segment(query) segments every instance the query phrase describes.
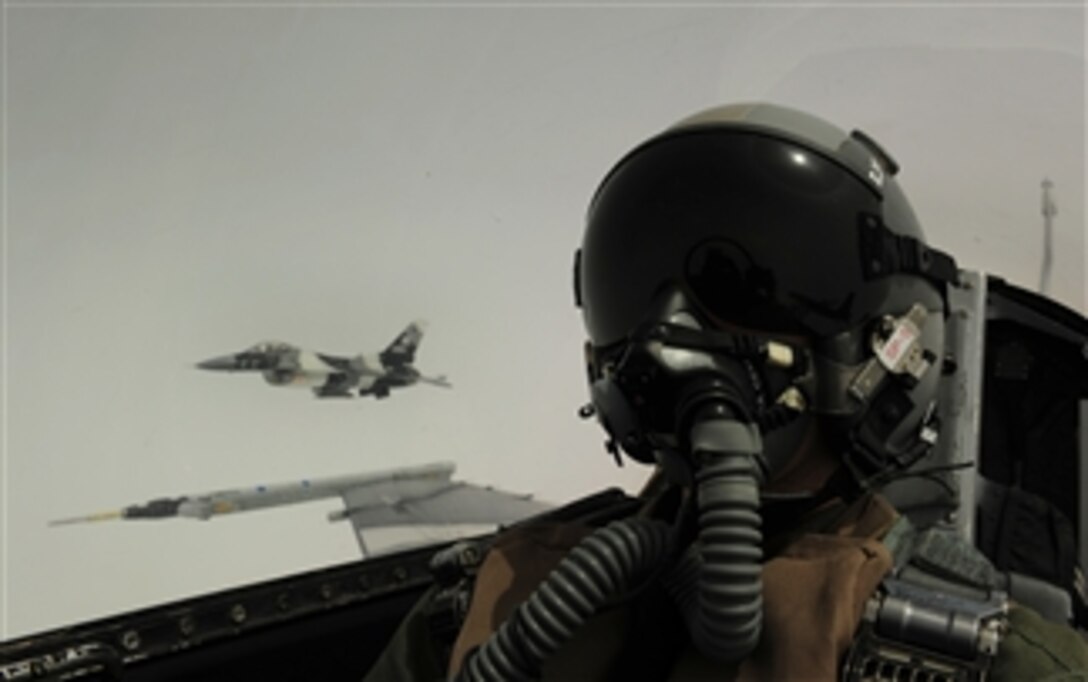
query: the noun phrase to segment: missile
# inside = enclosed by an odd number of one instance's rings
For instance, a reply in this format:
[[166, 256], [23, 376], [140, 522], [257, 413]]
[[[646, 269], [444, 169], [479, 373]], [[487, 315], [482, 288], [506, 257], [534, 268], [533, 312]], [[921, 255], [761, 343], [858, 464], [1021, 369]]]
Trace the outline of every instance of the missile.
[[[453, 463], [441, 462], [386, 472], [347, 475], [277, 484], [263, 485], [169, 498], [157, 498], [146, 503], [127, 506], [122, 509], [51, 521], [49, 526], [57, 526], [111, 520], [138, 520], [183, 517], [205, 520], [218, 515], [289, 505], [343, 495], [350, 491], [370, 489], [381, 492], [392, 486], [402, 486], [412, 496], [426, 496], [447, 485], [455, 469]], [[380, 494], [383, 499], [388, 495]]]
[[451, 480], [456, 466], [449, 461], [430, 464], [371, 473], [355, 474], [269, 485], [263, 485], [169, 498], [158, 498], [143, 504], [134, 504], [118, 510], [53, 521], [50, 526], [109, 520], [158, 519], [184, 517], [207, 520], [215, 516], [294, 504], [331, 497], [341, 497], [345, 508], [328, 513], [329, 521], [350, 521], [364, 558], [371, 555], [363, 534], [373, 528], [410, 527], [451, 527], [457, 524], [492, 526], [511, 522], [546, 511], [551, 505], [537, 501], [530, 495], [521, 495], [475, 484]]

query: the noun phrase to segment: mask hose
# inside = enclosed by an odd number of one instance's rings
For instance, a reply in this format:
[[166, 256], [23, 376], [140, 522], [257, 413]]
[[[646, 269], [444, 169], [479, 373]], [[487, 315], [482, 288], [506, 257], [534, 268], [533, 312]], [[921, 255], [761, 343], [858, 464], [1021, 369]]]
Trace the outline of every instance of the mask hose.
[[[757, 425], [748, 416], [752, 400], [749, 371], [745, 364], [651, 343], [631, 345], [613, 378], [595, 382], [595, 401], [622, 435], [638, 443], [641, 422], [662, 424], [660, 431], [685, 434], [694, 476], [698, 522], [697, 542], [664, 581], [684, 614], [692, 640], [704, 655], [717, 660], [734, 661], [744, 658], [757, 644], [762, 626], [762, 541], [759, 488], [768, 469]], [[457, 679], [468, 682], [528, 680], [538, 677], [542, 665], [593, 615], [674, 558], [673, 528], [663, 522], [634, 517], [615, 522], [590, 534], [565, 557], [534, 592], [464, 664]], [[641, 415], [634, 404], [650, 412]]]
[[748, 656], [758, 641], [762, 626], [762, 542], [759, 488], [764, 477], [759, 433], [757, 427], [732, 419], [724, 405], [714, 405], [701, 410], [690, 429], [691, 452], [697, 467], [695, 476], [699, 527], [698, 540], [671, 572], [665, 583], [685, 617], [693, 641], [702, 654], [715, 660], [736, 661]]
[[672, 553], [671, 528], [663, 522], [634, 517], [617, 521], [595, 531], [580, 542], [558, 565], [528, 599], [517, 607], [511, 616], [463, 665], [457, 680], [466, 682], [531, 680], [539, 677], [542, 663], [559, 649], [595, 613], [613, 599], [623, 595], [648, 575]]

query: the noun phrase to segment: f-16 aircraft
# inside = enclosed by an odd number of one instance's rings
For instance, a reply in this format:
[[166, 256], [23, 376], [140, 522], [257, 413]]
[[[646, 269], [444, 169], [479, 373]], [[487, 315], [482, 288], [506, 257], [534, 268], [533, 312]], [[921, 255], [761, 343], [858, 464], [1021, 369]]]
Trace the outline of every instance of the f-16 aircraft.
[[197, 364], [197, 368], [220, 371], [260, 371], [268, 383], [279, 386], [298, 386], [311, 388], [317, 397], [353, 397], [353, 390], [360, 396], [372, 395], [376, 398], [387, 398], [391, 389], [409, 386], [419, 382], [448, 388], [452, 386], [444, 376], [430, 377], [422, 375], [413, 365], [415, 353], [424, 332], [424, 322], [417, 320], [408, 325], [387, 348], [378, 353], [341, 357], [305, 350], [283, 342], [271, 341], [259, 343], [239, 353], [212, 358]]
[[372, 555], [363, 536], [365, 531], [380, 528], [407, 527], [440, 527], [458, 524], [495, 526], [513, 522], [548, 510], [551, 506], [526, 495], [520, 495], [451, 479], [456, 466], [446, 461], [421, 466], [374, 473], [356, 474], [157, 499], [116, 510], [54, 521], [49, 524], [54, 526], [111, 520], [138, 520], [183, 517], [207, 520], [214, 516], [282, 506], [339, 496], [344, 500], [344, 508], [329, 513], [329, 521], [350, 520], [364, 558]]

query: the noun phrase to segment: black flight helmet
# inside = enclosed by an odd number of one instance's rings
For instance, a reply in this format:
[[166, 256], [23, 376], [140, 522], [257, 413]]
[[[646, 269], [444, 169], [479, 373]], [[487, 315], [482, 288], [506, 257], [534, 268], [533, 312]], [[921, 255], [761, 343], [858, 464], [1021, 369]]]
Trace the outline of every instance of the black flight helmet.
[[[922, 230], [896, 179], [897, 165], [875, 142], [860, 132], [848, 133], [812, 115], [770, 104], [740, 104], [712, 109], [690, 117], [638, 146], [612, 167], [591, 201], [583, 244], [576, 260], [576, 294], [589, 333], [590, 383], [602, 380], [602, 366], [631, 340], [665, 291], [678, 290], [708, 328], [748, 330], [771, 337], [806, 339], [812, 365], [805, 386], [807, 410], [830, 417], [857, 456], [856, 473], [863, 479], [918, 457], [935, 435], [933, 417], [944, 335], [945, 287], [957, 277], [953, 259], [926, 246]], [[639, 460], [650, 461], [646, 453], [626, 449]]]

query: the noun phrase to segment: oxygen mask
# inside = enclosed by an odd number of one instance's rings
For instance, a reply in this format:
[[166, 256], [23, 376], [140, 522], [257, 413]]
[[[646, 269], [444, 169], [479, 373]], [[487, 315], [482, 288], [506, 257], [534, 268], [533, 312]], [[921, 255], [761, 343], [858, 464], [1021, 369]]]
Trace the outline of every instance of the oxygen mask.
[[[720, 330], [701, 321], [700, 313], [681, 290], [673, 288], [660, 295], [650, 316], [622, 343], [607, 349], [587, 349], [592, 404], [582, 411], [585, 416], [595, 413], [608, 435], [606, 446], [618, 459], [620, 449], [639, 462], [660, 464], [679, 483], [688, 483], [693, 466], [691, 430], [699, 422], [712, 419], [751, 426], [755, 438], [784, 426], [808, 408], [806, 381], [810, 364], [806, 351], [799, 346], [757, 335]], [[753, 453], [761, 478], [767, 478], [791, 452], [760, 453]]]

